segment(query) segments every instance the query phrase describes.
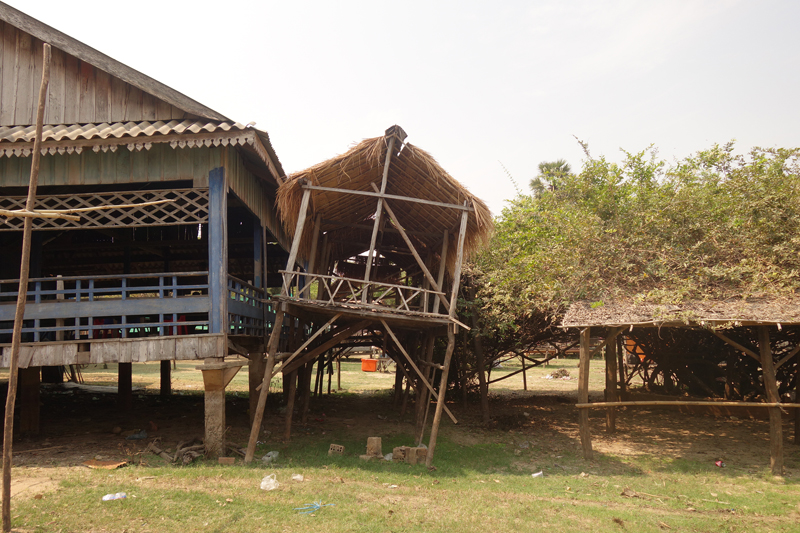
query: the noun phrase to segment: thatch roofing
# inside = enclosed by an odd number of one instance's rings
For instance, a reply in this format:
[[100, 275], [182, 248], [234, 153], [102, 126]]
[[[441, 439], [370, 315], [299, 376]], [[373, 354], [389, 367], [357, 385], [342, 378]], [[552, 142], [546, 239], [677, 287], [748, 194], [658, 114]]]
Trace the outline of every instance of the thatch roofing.
[[720, 327], [728, 327], [754, 325], [800, 325], [800, 297], [752, 297], [723, 300], [692, 301], [674, 305], [666, 305], [647, 303], [594, 303], [587, 301], [576, 302], [571, 305], [564, 317], [561, 327], [581, 327], [594, 326], [603, 327], [636, 325], [641, 326], [694, 325]]
[[[394, 147], [389, 166], [386, 194], [470, 207], [464, 250], [466, 256], [487, 242], [493, 228], [491, 213], [485, 203], [470, 192], [449, 174], [425, 151], [409, 143], [403, 144], [405, 133], [396, 125], [383, 136], [364, 140], [345, 153], [289, 176], [279, 188], [277, 195], [278, 208], [288, 234], [294, 234], [303, 193], [303, 184], [373, 193], [372, 183], [380, 188], [388, 146], [394, 136]], [[378, 198], [330, 191], [311, 190], [309, 215], [300, 244], [299, 259], [309, 258], [316, 216], [321, 218], [321, 233], [326, 234], [331, 245], [331, 261], [343, 260], [368, 251]], [[446, 229], [449, 236], [447, 264], [451, 267], [455, 259], [456, 237], [459, 230], [462, 210], [438, 205], [415, 203], [398, 199], [386, 199], [423, 259], [431, 252], [437, 262]], [[413, 261], [402, 238], [387, 220], [380, 244], [380, 253], [398, 264], [407, 264]]]

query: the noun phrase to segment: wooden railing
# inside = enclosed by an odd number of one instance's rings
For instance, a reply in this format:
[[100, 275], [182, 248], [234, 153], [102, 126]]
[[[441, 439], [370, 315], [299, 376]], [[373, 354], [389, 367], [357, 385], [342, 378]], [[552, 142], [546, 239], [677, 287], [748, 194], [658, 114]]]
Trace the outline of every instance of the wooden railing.
[[[312, 300], [328, 305], [343, 304], [367, 307], [371, 309], [380, 308], [393, 311], [418, 312], [432, 314], [433, 300], [444, 293], [419, 287], [386, 283], [336, 276], [304, 273], [295, 271], [280, 271], [283, 277], [282, 295], [293, 299], [304, 300]], [[316, 297], [311, 299], [311, 289], [316, 286]], [[363, 298], [366, 291], [367, 297]]]
[[[193, 272], [57, 277], [31, 279], [28, 286], [26, 311], [23, 327], [24, 342], [29, 342], [199, 334], [209, 332], [210, 301], [208, 271]], [[265, 299], [265, 290], [229, 275], [228, 280], [228, 333], [262, 336], [266, 318], [268, 325], [274, 318]], [[0, 280], [0, 343], [10, 342], [20, 280]]]

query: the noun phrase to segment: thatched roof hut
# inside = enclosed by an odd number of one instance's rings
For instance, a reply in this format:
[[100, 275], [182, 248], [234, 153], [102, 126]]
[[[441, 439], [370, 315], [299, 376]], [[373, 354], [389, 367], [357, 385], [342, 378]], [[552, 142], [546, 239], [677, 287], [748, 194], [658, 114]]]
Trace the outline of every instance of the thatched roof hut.
[[[487, 241], [493, 229], [491, 213], [485, 203], [469, 191], [442, 168], [429, 153], [409, 143], [404, 143], [405, 134], [399, 126], [393, 126], [382, 136], [364, 140], [345, 153], [289, 176], [279, 189], [277, 195], [278, 208], [288, 235], [294, 234], [304, 185], [360, 192], [366, 194], [349, 194], [328, 190], [312, 190], [309, 205], [309, 220], [320, 219], [320, 232], [327, 235], [331, 248], [331, 262], [346, 260], [368, 251], [376, 209], [376, 200], [373, 185], [380, 187], [390, 140], [394, 137], [393, 150], [389, 165], [386, 189], [387, 195], [428, 201], [423, 203], [405, 201], [401, 198], [387, 199], [400, 223], [412, 239], [421, 255], [431, 254], [435, 265], [447, 230], [450, 250], [455, 250], [454, 238], [458, 235], [461, 211], [451, 206], [469, 206], [474, 213], [469, 217], [464, 246], [465, 256], [475, 251]], [[400, 236], [387, 221], [382, 239], [381, 254], [399, 265], [413, 261], [408, 255]], [[314, 224], [305, 224], [298, 259], [308, 259], [310, 255]], [[450, 273], [455, 260], [455, 254], [449, 254], [447, 260]]]

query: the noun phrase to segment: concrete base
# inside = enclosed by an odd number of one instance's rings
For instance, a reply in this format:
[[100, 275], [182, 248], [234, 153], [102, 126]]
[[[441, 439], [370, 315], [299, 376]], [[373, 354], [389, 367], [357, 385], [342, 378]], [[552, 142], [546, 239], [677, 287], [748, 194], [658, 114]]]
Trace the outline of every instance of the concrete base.
[[204, 365], [196, 367], [202, 371], [203, 375], [205, 395], [205, 440], [206, 458], [217, 458], [225, 455], [225, 435], [226, 431], [225, 414], [225, 388], [245, 363], [241, 362], [225, 362], [220, 358], [212, 358], [206, 360]]

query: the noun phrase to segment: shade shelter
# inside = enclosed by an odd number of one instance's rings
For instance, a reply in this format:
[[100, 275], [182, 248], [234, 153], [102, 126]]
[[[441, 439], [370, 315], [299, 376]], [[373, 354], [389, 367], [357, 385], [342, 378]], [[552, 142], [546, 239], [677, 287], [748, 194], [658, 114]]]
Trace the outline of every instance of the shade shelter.
[[[794, 345], [779, 334], [790, 328], [800, 328], [800, 300], [793, 298], [764, 297], [719, 301], [690, 302], [679, 305], [662, 305], [627, 302], [605, 303], [577, 302], [570, 307], [561, 326], [580, 330], [580, 352], [578, 394], [579, 426], [584, 455], [588, 459], [592, 457], [591, 433], [589, 423], [588, 408], [607, 408], [606, 425], [609, 433], [615, 430], [616, 408], [621, 406], [688, 405], [734, 405], [768, 409], [770, 425], [770, 463], [773, 474], [781, 476], [783, 468], [783, 437], [781, 412], [792, 408], [795, 416], [795, 444], [798, 440], [800, 403], [782, 400], [779, 394], [779, 384], [784, 390], [794, 382], [795, 393], [800, 392], [800, 382], [798, 378], [800, 343]], [[621, 351], [618, 337], [639, 328], [676, 329], [680, 331], [698, 331], [717, 338], [732, 348], [741, 357], [750, 357], [757, 361], [763, 385], [764, 402], [702, 402], [678, 400], [669, 402], [657, 401], [619, 402], [617, 377]], [[589, 403], [588, 393], [590, 360], [605, 347], [606, 377], [606, 401]], [[785, 365], [794, 365], [794, 372], [784, 376], [785, 383], [778, 383], [776, 371]], [[735, 340], [743, 330], [748, 330], [756, 345]], [[591, 347], [591, 337], [594, 331], [604, 338], [598, 347]]]
[[[407, 368], [417, 384], [438, 399], [430, 436], [428, 463], [432, 460], [439, 423], [445, 407], [444, 395], [456, 328], [465, 326], [456, 320], [456, 305], [462, 260], [487, 240], [492, 226], [490, 213], [486, 205], [457, 182], [426, 152], [405, 141], [406, 133], [398, 126], [391, 126], [383, 136], [364, 140], [346, 153], [288, 177], [278, 190], [278, 206], [286, 232], [293, 237], [280, 295], [276, 296], [278, 320], [285, 314], [312, 326], [308, 340], [290, 352], [276, 353], [278, 335], [274, 330], [269, 345], [268, 367], [247, 454], [251, 458], [266, 397], [267, 376], [280, 370], [294, 383], [298, 370], [356, 333], [366, 329], [380, 332], [398, 355], [398, 367]], [[443, 365], [432, 364], [434, 338], [447, 334], [448, 342]], [[425, 354], [414, 358], [403, 339], [412, 334], [425, 336]], [[442, 371], [438, 393], [430, 382], [433, 368]], [[286, 414], [291, 424], [291, 403]], [[280, 360], [280, 369], [272, 370]]]

